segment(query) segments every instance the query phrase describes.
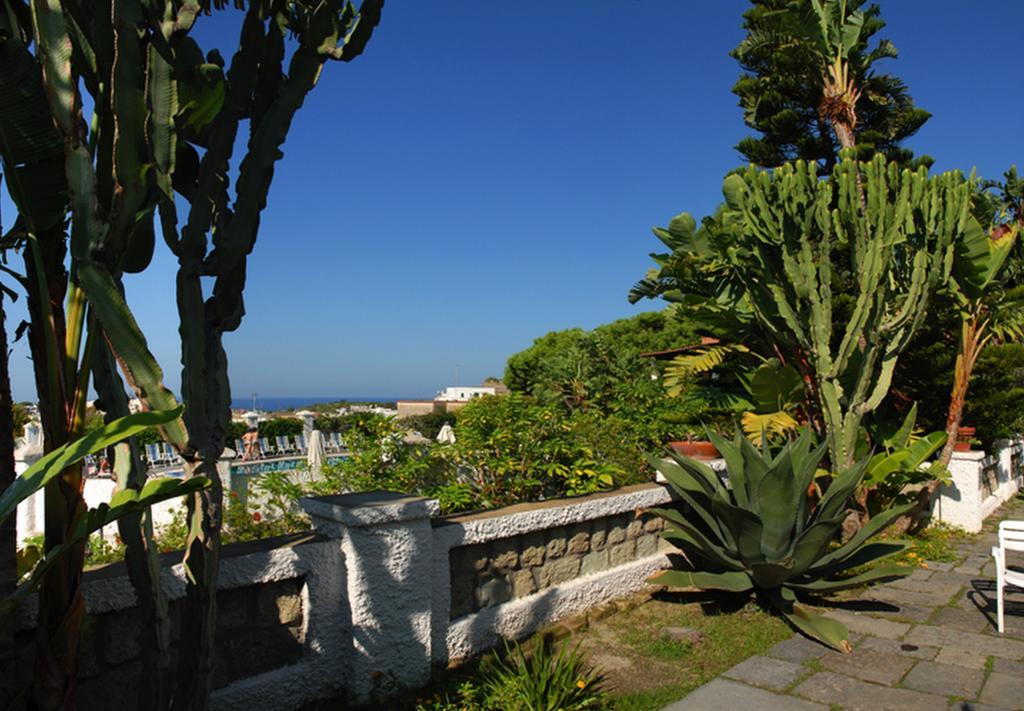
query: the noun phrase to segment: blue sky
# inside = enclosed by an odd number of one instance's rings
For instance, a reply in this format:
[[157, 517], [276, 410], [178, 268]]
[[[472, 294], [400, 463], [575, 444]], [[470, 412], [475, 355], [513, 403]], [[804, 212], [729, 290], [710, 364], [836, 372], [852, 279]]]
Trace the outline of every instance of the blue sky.
[[[350, 64], [332, 63], [296, 120], [277, 171], [256, 250], [250, 258], [246, 317], [239, 331], [226, 337], [234, 395], [428, 396], [456, 379], [466, 385], [503, 372], [506, 358], [550, 330], [597, 325], [659, 306], [654, 303], [629, 306], [625, 293], [650, 265], [647, 253], [658, 246], [649, 228], [684, 210], [704, 215], [719, 201], [721, 176], [741, 162], [733, 147], [747, 132], [731, 89], [739, 69], [727, 53], [741, 38], [740, 19], [746, 0], [562, 0], [535, 5], [474, 0], [388, 0], [380, 26], [363, 56]], [[885, 68], [903, 78], [918, 104], [934, 116], [907, 145], [937, 158], [936, 169], [977, 167], [981, 175], [996, 177], [1013, 162], [1024, 168], [1024, 104], [1018, 66], [1024, 3], [1015, 0], [882, 1], [885, 32], [901, 51]], [[160, 244], [152, 268], [127, 282], [128, 297], [173, 388], [177, 389], [180, 368], [171, 258]], [[201, 19], [194, 33], [204, 47], [221, 46], [229, 57], [239, 12]], [[21, 342], [13, 349], [12, 376], [15, 399], [34, 399], [28, 351]], [[16, 305], [7, 326], [10, 333], [23, 312]], [[4, 222], [13, 213], [4, 195]]]

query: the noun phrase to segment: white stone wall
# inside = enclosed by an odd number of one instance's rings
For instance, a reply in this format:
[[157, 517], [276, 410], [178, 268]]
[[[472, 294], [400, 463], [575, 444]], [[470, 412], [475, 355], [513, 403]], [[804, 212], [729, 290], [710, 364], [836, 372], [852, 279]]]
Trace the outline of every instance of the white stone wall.
[[955, 452], [949, 466], [951, 481], [942, 486], [933, 508], [933, 518], [971, 532], [980, 532], [984, 520], [1005, 502], [1014, 496], [1023, 484], [1020, 471], [1013, 471], [1012, 462], [1024, 458], [1024, 440], [998, 442], [995, 454], [990, 455], [981, 451]]

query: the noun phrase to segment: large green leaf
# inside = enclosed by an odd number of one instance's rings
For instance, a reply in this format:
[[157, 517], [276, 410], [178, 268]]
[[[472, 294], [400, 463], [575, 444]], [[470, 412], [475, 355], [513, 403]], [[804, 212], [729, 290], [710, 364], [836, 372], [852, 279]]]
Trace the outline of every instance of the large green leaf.
[[777, 358], [772, 358], [757, 368], [750, 379], [747, 389], [759, 413], [768, 413], [786, 410], [803, 399], [804, 382], [797, 370], [790, 365], [782, 365]]
[[89, 510], [81, 518], [72, 534], [60, 545], [47, 552], [37, 563], [29, 580], [19, 585], [16, 591], [0, 602], [0, 618], [5, 617], [39, 586], [47, 572], [65, 553], [95, 532], [128, 514], [146, 509], [159, 502], [184, 496], [208, 487], [211, 482], [204, 477], [194, 477], [187, 479], [166, 478], [149, 481], [140, 492], [127, 488], [115, 494], [110, 503]]
[[915, 507], [915, 502], [884, 510], [873, 517], [846, 543], [825, 556], [810, 568], [809, 572], [826, 575], [844, 561], [849, 558], [863, 546], [865, 542], [882, 531], [898, 518], [908, 513]]
[[143, 412], [123, 417], [88, 433], [81, 438], [60, 447], [42, 457], [18, 477], [0, 496], [0, 522], [16, 511], [18, 504], [39, 490], [68, 467], [86, 457], [152, 427], [162, 425], [180, 417], [182, 407], [171, 410]]
[[788, 583], [789, 587], [800, 591], [821, 594], [827, 594], [855, 588], [875, 583], [891, 581], [905, 577], [913, 572], [913, 568], [905, 566], [894, 566], [881, 566], [852, 577], [836, 580], [820, 579], [804, 583]]
[[650, 583], [685, 589], [710, 590], [718, 590], [730, 592], [745, 592], [754, 588], [750, 578], [746, 573], [733, 571], [717, 573], [690, 571], [666, 570], [655, 574], [648, 579]]

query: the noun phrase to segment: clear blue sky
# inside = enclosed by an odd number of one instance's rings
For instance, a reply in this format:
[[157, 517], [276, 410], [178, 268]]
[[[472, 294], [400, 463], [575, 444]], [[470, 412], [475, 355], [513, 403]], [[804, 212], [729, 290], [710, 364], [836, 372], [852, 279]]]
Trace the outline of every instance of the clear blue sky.
[[[630, 307], [625, 293], [650, 265], [647, 253], [658, 245], [648, 229], [684, 209], [704, 215], [720, 200], [720, 178], [741, 161], [733, 147], [746, 131], [731, 88], [739, 69], [727, 53], [740, 39], [744, 0], [564, 0], [534, 4], [472, 0], [388, 0], [380, 25], [364, 55], [351, 64], [332, 63], [298, 117], [284, 150], [249, 270], [246, 317], [239, 332], [226, 336], [234, 394], [426, 396], [458, 379], [466, 385], [503, 372], [506, 358], [549, 330], [596, 325], [656, 307], [655, 302]], [[903, 78], [917, 102], [935, 116], [908, 145], [937, 157], [937, 169], [977, 167], [982, 175], [996, 177], [1013, 162], [1024, 168], [1024, 104], [1019, 67], [1024, 5], [1020, 0], [882, 0], [886, 31], [902, 53], [885, 67]], [[174, 389], [180, 372], [172, 261], [161, 244], [151, 270], [128, 281], [128, 297]], [[229, 57], [239, 12], [201, 20], [195, 34], [204, 47], [220, 46]], [[35, 398], [26, 347], [15, 345], [12, 373], [15, 399]], [[4, 196], [5, 223], [12, 213]]]

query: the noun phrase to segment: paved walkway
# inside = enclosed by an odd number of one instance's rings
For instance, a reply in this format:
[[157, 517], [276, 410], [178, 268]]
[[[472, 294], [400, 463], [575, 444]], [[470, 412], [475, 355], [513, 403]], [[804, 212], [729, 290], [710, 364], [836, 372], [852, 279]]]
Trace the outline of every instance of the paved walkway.
[[1008, 588], [1004, 635], [998, 635], [995, 622], [994, 563], [990, 553], [999, 519], [1024, 520], [1024, 499], [1020, 495], [988, 520], [984, 532], [957, 546], [960, 556], [956, 563], [932, 563], [902, 580], [869, 589], [857, 598], [838, 603], [829, 614], [845, 623], [851, 632], [852, 654], [842, 655], [798, 635], [780, 643], [761, 655], [749, 658], [664, 710], [669, 711], [717, 711], [725, 708], [752, 711], [843, 709], [873, 711], [890, 709], [902, 711], [946, 709], [988, 711], [1024, 709], [1024, 591]]

